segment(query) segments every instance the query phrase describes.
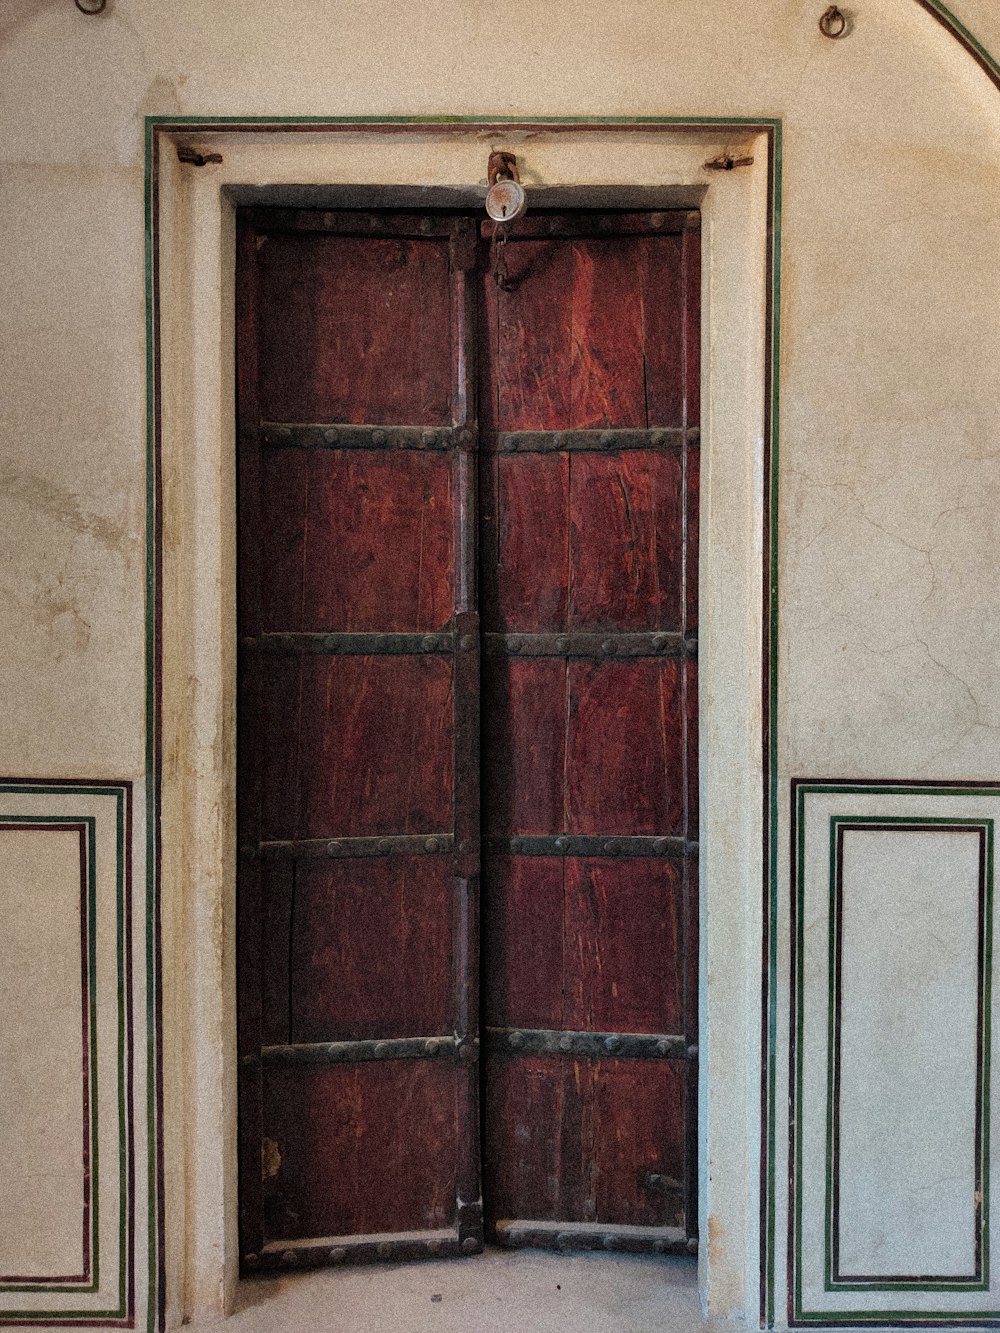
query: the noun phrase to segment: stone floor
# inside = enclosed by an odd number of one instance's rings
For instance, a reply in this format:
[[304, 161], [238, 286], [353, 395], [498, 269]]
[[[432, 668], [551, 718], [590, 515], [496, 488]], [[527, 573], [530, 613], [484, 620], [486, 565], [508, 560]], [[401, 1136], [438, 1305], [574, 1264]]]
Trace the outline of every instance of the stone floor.
[[378, 1333], [704, 1333], [712, 1327], [700, 1315], [695, 1260], [597, 1254], [560, 1255], [543, 1252], [490, 1250], [476, 1258], [370, 1269], [334, 1270], [240, 1283], [240, 1309], [225, 1325], [226, 1333]]

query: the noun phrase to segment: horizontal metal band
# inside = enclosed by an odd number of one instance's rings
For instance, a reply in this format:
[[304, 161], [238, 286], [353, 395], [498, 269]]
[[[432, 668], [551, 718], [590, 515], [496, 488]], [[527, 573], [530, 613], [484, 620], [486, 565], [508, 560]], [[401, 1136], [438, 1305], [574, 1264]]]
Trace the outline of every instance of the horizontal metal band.
[[[433, 855], [450, 855], [454, 849], [454, 835], [442, 834], [405, 835], [378, 837], [350, 837], [331, 839], [276, 840], [260, 842], [259, 855], [266, 860], [347, 859], [400, 856]], [[242, 851], [247, 860], [258, 854], [258, 848], [250, 845]]]
[[260, 442], [263, 448], [283, 448], [446, 451], [458, 447], [474, 447], [476, 433], [468, 427], [348, 424], [344, 423], [285, 423], [261, 422]]
[[527, 835], [510, 838], [490, 837], [487, 841], [487, 849], [491, 855], [561, 856], [667, 857], [679, 858], [698, 855], [698, 844], [677, 836], [625, 836], [559, 834], [555, 835]]
[[370, 633], [324, 632], [290, 632], [286, 633], [265, 633], [256, 638], [244, 638], [240, 644], [246, 648], [255, 648], [270, 653], [285, 655], [306, 654], [360, 656], [450, 654], [455, 651], [455, 636], [450, 633]]
[[694, 1059], [697, 1055], [697, 1047], [689, 1046], [684, 1035], [587, 1032], [575, 1031], [499, 1028], [486, 1028], [487, 1049], [492, 1054], [580, 1056], [595, 1058], [654, 1059]]
[[482, 1246], [481, 1238], [467, 1235], [463, 1238], [455, 1227], [434, 1230], [331, 1237], [288, 1241], [276, 1240], [268, 1242], [259, 1253], [245, 1253], [242, 1257], [243, 1268], [261, 1271], [370, 1263], [377, 1261], [395, 1261], [442, 1258], [481, 1252]]
[[[560, 237], [596, 237], [610, 235], [661, 235], [700, 230], [702, 214], [695, 210], [672, 210], [645, 212], [632, 211], [568, 214], [564, 212], [548, 215], [543, 211], [533, 211], [506, 226], [507, 241], [543, 239], [547, 236]], [[484, 237], [491, 237], [499, 224], [483, 220], [480, 231]], [[528, 200], [531, 205], [532, 193], [529, 187]]]
[[582, 1250], [599, 1250], [654, 1254], [696, 1254], [698, 1247], [697, 1238], [688, 1237], [683, 1227], [649, 1227], [595, 1223], [551, 1222], [531, 1220], [505, 1220], [496, 1222], [496, 1243], [505, 1248], [531, 1247], [563, 1251]]
[[497, 438], [497, 450], [502, 453], [611, 452], [648, 450], [680, 447], [686, 441], [694, 445], [700, 440], [700, 430], [696, 428], [656, 428], [652, 429], [621, 429], [526, 431], [503, 432]]
[[553, 633], [488, 633], [484, 635], [486, 651], [492, 655], [514, 655], [526, 657], [639, 658], [644, 657], [694, 657], [697, 653], [697, 637], [671, 632], [622, 633], [577, 632]]
[[399, 1038], [381, 1040], [349, 1041], [263, 1046], [260, 1058], [265, 1065], [326, 1065], [412, 1059], [457, 1059], [465, 1063], [475, 1063], [479, 1056], [479, 1041], [475, 1038], [460, 1041], [452, 1035]]

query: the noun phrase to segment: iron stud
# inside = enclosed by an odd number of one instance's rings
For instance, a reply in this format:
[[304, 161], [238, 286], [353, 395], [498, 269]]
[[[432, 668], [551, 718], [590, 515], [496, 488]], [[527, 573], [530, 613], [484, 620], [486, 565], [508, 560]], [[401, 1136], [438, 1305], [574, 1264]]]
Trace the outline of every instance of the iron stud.
[[328, 1257], [332, 1263], [342, 1263], [346, 1257], [347, 1253], [346, 1249], [342, 1247], [335, 1247], [330, 1250]]
[[669, 839], [662, 837], [654, 839], [652, 845], [652, 849], [655, 853], [662, 854], [669, 850]]
[[566, 1233], [559, 1233], [556, 1238], [556, 1247], [560, 1250], [566, 1250], [572, 1247], [572, 1237]]
[[516, 838], [511, 840], [510, 845], [510, 850], [513, 855], [522, 851], [522, 843], [521, 839]]
[[378, 1244], [376, 1250], [377, 1257], [384, 1260], [390, 1258], [392, 1254], [392, 1248], [390, 1244], [382, 1242]]
[[260, 1261], [259, 1256], [255, 1253], [249, 1253], [244, 1256], [243, 1261], [246, 1266], [251, 1267], [257, 1267]]
[[425, 1046], [425, 1052], [429, 1055], [433, 1055], [437, 1054], [439, 1047], [439, 1042], [433, 1038], [426, 1041]]
[[426, 1249], [429, 1254], [437, 1255], [441, 1251], [441, 1242], [437, 1239], [426, 1241]]
[[567, 1052], [572, 1049], [572, 1038], [567, 1035], [564, 1036], [559, 1039], [559, 1046], [560, 1050]]
[[665, 1040], [660, 1040], [657, 1044], [657, 1051], [659, 1055], [664, 1056], [668, 1055], [670, 1048], [670, 1044]]
[[326, 852], [328, 856], [335, 856], [340, 852], [342, 847], [341, 843], [335, 840], [332, 840], [326, 843]]
[[698, 1058], [699, 1048], [697, 1044], [692, 1044], [687, 1047], [687, 1059], [694, 1060]]
[[434, 837], [430, 837], [425, 840], [424, 847], [425, 851], [429, 853], [434, 853], [438, 851], [440, 845], [438, 839]]
[[506, 646], [508, 650], [513, 653], [518, 653], [523, 645], [523, 641], [521, 637], [517, 635], [508, 635], [506, 638]]
[[427, 446], [433, 446], [437, 441], [437, 434], [433, 431], [424, 431], [421, 437], [423, 444]]
[[605, 1046], [608, 1051], [613, 1052], [619, 1049], [621, 1045], [621, 1039], [618, 1035], [608, 1036], [605, 1042]]
[[696, 1254], [698, 1251], [698, 1241], [696, 1237], [689, 1237], [686, 1243], [686, 1249], [689, 1254]]
[[387, 1043], [383, 1042], [377, 1042], [374, 1048], [374, 1054], [377, 1060], [387, 1057], [390, 1049]]
[[469, 1254], [476, 1253], [480, 1248], [480, 1242], [474, 1237], [468, 1236], [461, 1241], [461, 1248], [464, 1253]]
[[462, 651], [470, 651], [474, 649], [475, 645], [475, 638], [470, 635], [462, 635], [459, 642], [459, 646]]
[[617, 1238], [615, 1236], [608, 1234], [603, 1237], [602, 1240], [603, 1248], [607, 1250], [613, 1250], [617, 1248], [618, 1244]]
[[610, 840], [604, 844], [603, 849], [604, 853], [608, 855], [616, 855], [620, 849], [620, 844], [614, 840]]
[[608, 431], [604, 431], [600, 437], [600, 443], [603, 448], [610, 448], [614, 443], [614, 435]]
[[665, 634], [654, 634], [652, 641], [652, 645], [655, 650], [659, 652], [664, 651], [669, 644], [669, 637]]
[[292, 431], [290, 427], [281, 427], [276, 432], [278, 440], [284, 441], [290, 441], [292, 438]]
[[562, 450], [565, 446], [565, 437], [563, 433], [559, 432], [553, 436], [553, 447], [557, 450]]
[[467, 1063], [472, 1063], [476, 1061], [478, 1056], [478, 1051], [475, 1042], [471, 1041], [465, 1041], [459, 1045], [459, 1055], [462, 1060]]
[[505, 434], [501, 440], [501, 448], [507, 450], [513, 449], [515, 446], [515, 439], [516, 437], [510, 434]]
[[378, 841], [377, 847], [378, 853], [387, 854], [392, 851], [393, 843], [387, 838], [383, 838]]
[[555, 839], [555, 847], [561, 852], [567, 851], [570, 845], [570, 839], [564, 836], [560, 836]]
[[655, 229], [662, 229], [665, 224], [665, 216], [661, 213], [651, 213], [649, 219], [650, 225]]
[[615, 656], [617, 644], [611, 639], [607, 639], [602, 644], [602, 652], [607, 656]]
[[568, 651], [569, 645], [569, 640], [567, 635], [559, 635], [556, 640], [557, 651], [564, 652]]
[[293, 1266], [297, 1264], [298, 1260], [298, 1256], [294, 1250], [287, 1250], [282, 1253], [281, 1259], [284, 1264]]
[[523, 1043], [524, 1039], [522, 1033], [518, 1031], [514, 1031], [508, 1034], [508, 1044], [513, 1048], [519, 1048]]
[[372, 435], [372, 442], [377, 446], [385, 445], [386, 440], [386, 432], [381, 429], [376, 429]]
[[439, 644], [437, 636], [433, 635], [425, 635], [422, 640], [422, 647], [424, 651], [430, 652], [434, 651], [438, 648]]
[[432, 229], [432, 222], [430, 218], [426, 217], [420, 221], [420, 231], [425, 234], [429, 233]]
[[328, 428], [323, 431], [324, 441], [329, 444], [335, 444], [338, 438], [338, 433], [336, 429], [332, 428]]

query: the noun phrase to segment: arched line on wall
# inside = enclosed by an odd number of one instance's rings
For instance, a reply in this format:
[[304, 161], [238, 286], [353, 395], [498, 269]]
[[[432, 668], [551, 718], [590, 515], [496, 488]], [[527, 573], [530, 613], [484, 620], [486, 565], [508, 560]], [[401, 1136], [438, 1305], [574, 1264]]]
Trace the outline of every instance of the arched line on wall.
[[1000, 65], [962, 22], [939, 0], [916, 0], [917, 4], [927, 12], [953, 36], [979, 66], [1000, 92]]

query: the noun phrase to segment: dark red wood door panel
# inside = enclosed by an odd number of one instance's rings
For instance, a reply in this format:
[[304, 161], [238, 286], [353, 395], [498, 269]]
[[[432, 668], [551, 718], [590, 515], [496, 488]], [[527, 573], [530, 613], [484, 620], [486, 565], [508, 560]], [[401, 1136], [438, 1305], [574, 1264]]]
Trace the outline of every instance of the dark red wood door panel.
[[[241, 1259], [246, 1270], [474, 1253], [483, 1245], [483, 1213], [500, 1243], [676, 1251], [694, 1246], [696, 1194], [699, 215], [690, 213], [528, 213], [505, 245], [508, 282], [499, 290], [490, 270], [490, 224], [456, 213], [245, 210], [238, 226], [239, 619], [239, 986]], [[479, 1028], [479, 981], [485, 985], [486, 1016]]]
[[487, 1039], [484, 1158], [487, 1221], [500, 1243], [677, 1251], [695, 1244], [697, 808], [696, 685], [699, 235], [697, 215], [526, 216], [506, 243], [507, 288], [484, 279], [481, 476], [483, 596], [486, 661], [483, 684], [486, 859], [484, 933]]
[[478, 1110], [478, 628], [475, 599], [474, 298], [475, 224], [460, 217], [274, 213], [241, 215], [238, 259], [240, 498], [239, 914], [241, 1254], [247, 1270], [478, 1251], [482, 1243]]

